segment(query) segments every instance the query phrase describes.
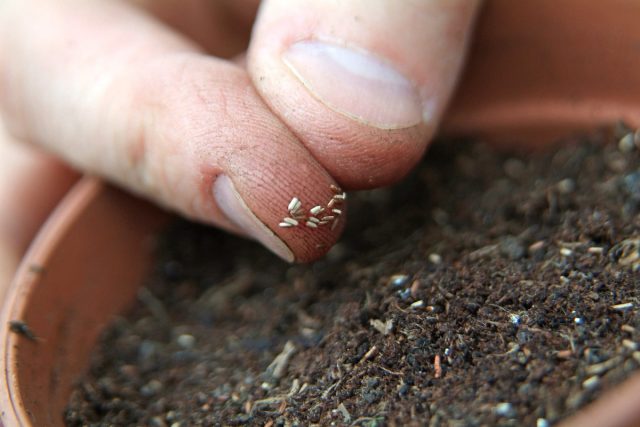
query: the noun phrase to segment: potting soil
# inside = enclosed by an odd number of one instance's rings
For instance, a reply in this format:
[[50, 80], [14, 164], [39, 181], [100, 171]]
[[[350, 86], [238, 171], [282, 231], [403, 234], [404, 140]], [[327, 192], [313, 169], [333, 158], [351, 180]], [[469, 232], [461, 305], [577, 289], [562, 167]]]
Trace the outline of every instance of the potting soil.
[[637, 283], [640, 264], [640, 154], [633, 134], [621, 128], [567, 141], [550, 151], [517, 155], [495, 150], [479, 142], [442, 141], [435, 144], [417, 170], [407, 180], [391, 188], [350, 195], [349, 225], [341, 241], [324, 259], [311, 265], [287, 265], [257, 245], [200, 225], [178, 221], [159, 239], [156, 263], [135, 306], [108, 328], [93, 356], [90, 371], [74, 391], [65, 415], [68, 426], [95, 425], [204, 426], [227, 425], [291, 426], [295, 425], [408, 426], [550, 425], [572, 414], [629, 376], [640, 367], [640, 301]]

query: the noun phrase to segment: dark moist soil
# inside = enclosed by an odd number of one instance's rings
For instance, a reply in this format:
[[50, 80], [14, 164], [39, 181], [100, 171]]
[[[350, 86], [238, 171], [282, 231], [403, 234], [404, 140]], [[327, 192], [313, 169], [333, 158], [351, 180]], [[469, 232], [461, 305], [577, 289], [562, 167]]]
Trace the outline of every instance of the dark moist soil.
[[550, 153], [519, 157], [494, 151], [479, 143], [450, 142], [436, 144], [416, 172], [397, 187], [350, 196], [350, 224], [344, 237], [327, 258], [312, 265], [286, 265], [256, 245], [201, 226], [178, 222], [160, 240], [156, 264], [135, 308], [112, 324], [96, 350], [89, 376], [75, 389], [66, 412], [67, 425], [140, 425], [159, 426], [262, 425], [268, 426], [347, 425], [371, 426], [396, 425], [462, 426], [491, 425], [550, 425], [571, 414], [630, 375], [640, 364], [637, 271], [640, 267], [640, 155], [630, 135], [619, 144], [615, 130], [566, 143]]

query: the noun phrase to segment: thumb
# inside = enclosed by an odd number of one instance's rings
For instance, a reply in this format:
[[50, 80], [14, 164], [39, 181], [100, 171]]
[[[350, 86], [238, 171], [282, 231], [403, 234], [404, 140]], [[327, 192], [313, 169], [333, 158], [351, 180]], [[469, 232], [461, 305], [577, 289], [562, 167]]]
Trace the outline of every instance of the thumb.
[[259, 92], [270, 107], [300, 139], [314, 156], [344, 187], [352, 189], [377, 187], [397, 181], [418, 161], [435, 130], [452, 92], [462, 64], [471, 28], [480, 1], [474, 0], [432, 0], [410, 1], [384, 0], [329, 0], [320, 2], [313, 0], [267, 0], [262, 5], [255, 27], [248, 58], [249, 71]]

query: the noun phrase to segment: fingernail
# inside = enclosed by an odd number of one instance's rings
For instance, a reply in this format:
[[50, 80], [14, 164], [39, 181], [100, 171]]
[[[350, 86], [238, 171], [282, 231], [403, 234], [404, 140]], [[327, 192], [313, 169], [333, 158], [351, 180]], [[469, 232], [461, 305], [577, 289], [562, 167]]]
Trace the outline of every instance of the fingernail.
[[389, 64], [372, 54], [346, 47], [317, 41], [301, 41], [290, 46], [283, 56], [284, 61], [296, 76], [313, 95], [331, 109], [372, 126], [388, 129], [409, 127], [418, 124], [422, 118], [422, 104], [416, 89], [410, 81]]
[[213, 195], [219, 207], [229, 220], [247, 232], [251, 237], [260, 242], [274, 253], [288, 262], [293, 262], [295, 258], [291, 251], [284, 242], [280, 239], [265, 225], [253, 214], [235, 188], [230, 178], [225, 175], [221, 175], [215, 179], [213, 186]]

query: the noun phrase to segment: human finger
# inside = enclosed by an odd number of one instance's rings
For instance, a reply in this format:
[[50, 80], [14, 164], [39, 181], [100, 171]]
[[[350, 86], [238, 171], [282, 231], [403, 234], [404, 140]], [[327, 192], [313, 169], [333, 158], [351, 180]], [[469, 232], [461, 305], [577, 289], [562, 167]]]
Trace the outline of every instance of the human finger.
[[475, 0], [435, 0], [413, 1], [381, 0], [322, 1], [308, 0], [266, 0], [261, 6], [249, 49], [248, 67], [255, 86], [274, 112], [287, 124], [319, 161], [345, 187], [356, 189], [377, 187], [395, 182], [407, 173], [420, 158], [430, 138], [434, 133], [452, 92], [462, 65], [472, 26], [479, 2]]

